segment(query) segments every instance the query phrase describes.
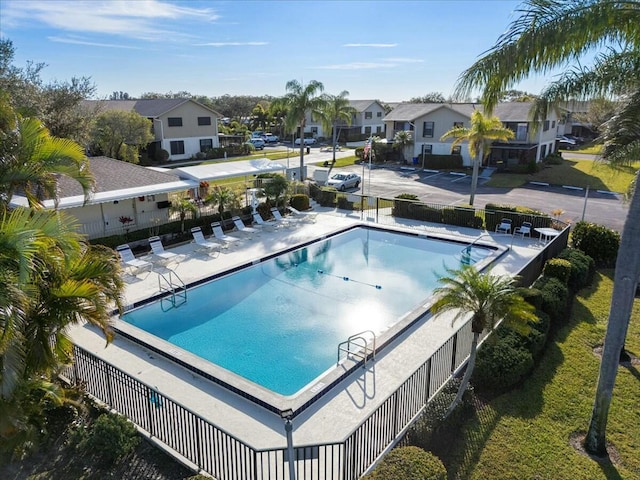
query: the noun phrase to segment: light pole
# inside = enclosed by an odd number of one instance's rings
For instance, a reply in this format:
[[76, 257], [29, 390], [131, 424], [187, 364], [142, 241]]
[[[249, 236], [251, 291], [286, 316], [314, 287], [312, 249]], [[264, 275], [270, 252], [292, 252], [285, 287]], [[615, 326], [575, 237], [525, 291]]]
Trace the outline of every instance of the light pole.
[[287, 444], [287, 451], [289, 471], [289, 480], [296, 480], [295, 472], [294, 455], [292, 433], [293, 427], [291, 419], [293, 415], [293, 409], [288, 409], [280, 412], [281, 418], [283, 418], [285, 422], [285, 428]]

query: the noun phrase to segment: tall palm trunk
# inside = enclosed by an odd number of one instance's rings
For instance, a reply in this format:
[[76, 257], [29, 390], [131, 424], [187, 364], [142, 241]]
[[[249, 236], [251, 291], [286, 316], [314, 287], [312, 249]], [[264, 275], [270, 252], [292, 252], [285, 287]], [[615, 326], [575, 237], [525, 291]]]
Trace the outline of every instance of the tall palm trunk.
[[484, 147], [480, 145], [478, 153], [476, 157], [473, 162], [472, 180], [471, 183], [470, 198], [469, 205], [473, 206], [478, 179], [479, 173], [479, 165], [482, 160], [484, 153]]
[[[640, 216], [640, 192], [637, 188], [634, 192], [623, 230], [615, 270], [613, 292], [597, 387], [590, 424], [585, 440], [585, 449], [589, 452], [602, 457], [607, 456], [606, 443], [606, 430], [608, 415], [620, 357], [621, 350], [624, 346], [628, 323], [630, 319], [634, 297], [640, 274], [640, 249], [637, 244], [640, 237], [640, 224], [637, 220]], [[640, 181], [640, 173], [637, 174], [636, 182]]]
[[449, 407], [445, 415], [445, 418], [451, 414], [460, 403], [467, 388], [474, 369], [477, 355], [477, 349], [480, 333], [474, 332], [471, 347], [471, 351], [464, 375], [455, 398]]
[[299, 177], [299, 181], [304, 181], [304, 150], [305, 146], [304, 139], [304, 133], [305, 121], [300, 124], [300, 132], [299, 136], [300, 140], [300, 158]]

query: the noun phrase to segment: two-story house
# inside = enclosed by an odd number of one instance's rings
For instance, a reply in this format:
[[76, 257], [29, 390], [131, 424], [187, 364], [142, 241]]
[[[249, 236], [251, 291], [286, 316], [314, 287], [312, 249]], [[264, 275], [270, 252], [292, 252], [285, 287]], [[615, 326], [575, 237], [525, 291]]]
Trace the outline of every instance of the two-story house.
[[[372, 135], [383, 136], [385, 129], [384, 116], [385, 118], [385, 111], [382, 105], [377, 100], [349, 100], [349, 104], [355, 111], [352, 117], [351, 125], [343, 124], [338, 126], [339, 130], [339, 137], [344, 141], [354, 136], [368, 136]], [[320, 118], [316, 115], [308, 112], [306, 116], [305, 133], [305, 137], [322, 138], [331, 138], [332, 134], [331, 130], [325, 131]]]
[[85, 101], [86, 105], [96, 106], [98, 111], [113, 110], [134, 111], [150, 120], [155, 140], [147, 147], [149, 156], [153, 157], [157, 151], [164, 150], [169, 153], [169, 161], [188, 159], [199, 153], [219, 146], [218, 127], [218, 118], [222, 116], [213, 110], [191, 99], [144, 99], [142, 100], [113, 100]]
[[[466, 142], [453, 148], [451, 139], [443, 141], [439, 140], [445, 132], [457, 126], [470, 127], [470, 119], [474, 109], [482, 109], [482, 105], [469, 103], [444, 103], [416, 104], [404, 103], [399, 105], [384, 118], [388, 141], [392, 140], [396, 131], [407, 130], [412, 131], [414, 140], [412, 153], [414, 158], [424, 154], [436, 154], [445, 155], [457, 153], [462, 155], [464, 165], [472, 166], [472, 159]], [[489, 156], [485, 163], [490, 164], [526, 164], [533, 160], [538, 162], [555, 149], [555, 139], [558, 119], [555, 112], [550, 112], [547, 119], [539, 123], [538, 128], [534, 129], [529, 114], [532, 104], [527, 102], [511, 102], [498, 104], [492, 114], [502, 121], [503, 125], [514, 132], [514, 139], [507, 142], [494, 142]]]

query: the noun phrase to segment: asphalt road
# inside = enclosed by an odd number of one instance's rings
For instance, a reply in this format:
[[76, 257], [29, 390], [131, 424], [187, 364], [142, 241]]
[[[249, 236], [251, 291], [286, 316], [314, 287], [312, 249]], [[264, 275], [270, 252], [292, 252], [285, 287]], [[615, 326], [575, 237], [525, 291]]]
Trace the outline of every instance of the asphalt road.
[[[569, 189], [558, 186], [538, 186], [532, 185], [516, 188], [497, 188], [484, 186], [485, 180], [478, 183], [474, 205], [481, 208], [488, 203], [498, 203], [528, 207], [550, 214], [553, 210], [561, 209], [565, 212], [558, 218], [573, 223], [582, 220], [604, 225], [621, 233], [627, 214], [628, 208], [621, 195], [590, 191], [587, 197], [585, 191]], [[364, 193], [388, 198], [392, 198], [402, 193], [416, 194], [423, 202], [449, 205], [468, 204], [471, 184], [470, 176], [457, 176], [445, 172], [433, 173], [396, 168], [375, 168], [370, 171], [365, 167], [356, 166], [334, 170], [348, 171], [360, 174], [364, 180], [359, 189], [351, 189], [351, 193]], [[307, 175], [313, 178], [313, 170], [318, 168], [310, 163], [331, 159], [331, 152], [321, 152], [317, 147], [311, 149], [311, 154], [305, 156], [305, 162], [308, 166]], [[298, 165], [298, 157], [291, 157], [291, 166]], [[353, 154], [349, 152], [337, 152], [337, 157]]]

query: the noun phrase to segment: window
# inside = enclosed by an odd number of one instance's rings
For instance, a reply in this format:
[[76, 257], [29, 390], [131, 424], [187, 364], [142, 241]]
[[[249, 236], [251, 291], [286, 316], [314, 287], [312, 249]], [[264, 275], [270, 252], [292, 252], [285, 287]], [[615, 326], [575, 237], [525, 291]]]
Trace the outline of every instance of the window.
[[377, 118], [382, 118], [382, 112], [377, 112]]
[[516, 140], [522, 141], [526, 141], [528, 136], [528, 124], [526, 123], [518, 123], [517, 125], [516, 136]]
[[381, 126], [377, 126], [376, 129], [376, 133], [382, 133], [382, 128]]
[[213, 149], [213, 140], [209, 138], [210, 139], [200, 139], [200, 152], [206, 152], [209, 150]]
[[365, 119], [370, 119], [374, 118], [372, 116], [372, 112], [367, 111], [366, 113], [365, 111]]
[[552, 121], [552, 127], [550, 128], [555, 129], [556, 127], [556, 121], [554, 121], [556, 120]]
[[185, 152], [184, 145], [184, 141], [171, 141], [170, 143], [170, 147], [171, 155], [175, 155], [184, 154]]
[[201, 126], [211, 125], [211, 117], [205, 116], [207, 117], [198, 117], [198, 125]]
[[453, 128], [463, 128], [464, 125], [463, 122], [453, 122]]
[[459, 145], [457, 145], [452, 147], [451, 152], [452, 155], [460, 155], [461, 153], [461, 146]]
[[426, 154], [432, 154], [433, 146], [432, 144], [424, 144], [423, 147], [423, 153]]
[[423, 137], [433, 138], [434, 134], [434, 122], [423, 122]]
[[182, 117], [169, 117], [168, 120], [168, 126], [171, 127], [179, 127], [183, 126]]
[[318, 127], [311, 127], [311, 132], [314, 137], [318, 135]]
[[547, 153], [547, 145], [545, 144], [543, 145], [542, 146], [541, 156], [542, 158], [546, 157]]
[[545, 132], [549, 130], [549, 124], [550, 124], [549, 120], [545, 120], [543, 124], [543, 131], [545, 131]]
[[366, 126], [365, 129], [365, 133], [366, 135], [370, 135], [372, 130], [371, 127], [372, 126]]

